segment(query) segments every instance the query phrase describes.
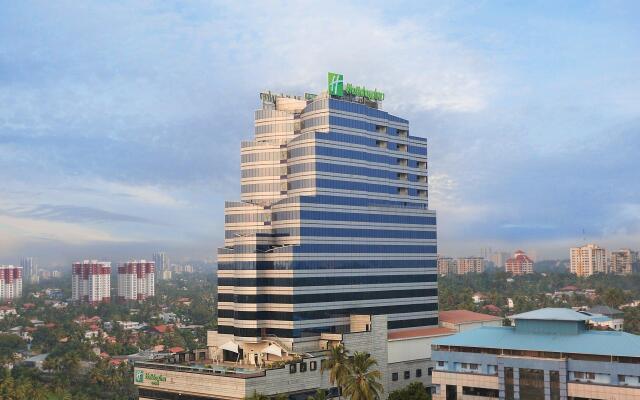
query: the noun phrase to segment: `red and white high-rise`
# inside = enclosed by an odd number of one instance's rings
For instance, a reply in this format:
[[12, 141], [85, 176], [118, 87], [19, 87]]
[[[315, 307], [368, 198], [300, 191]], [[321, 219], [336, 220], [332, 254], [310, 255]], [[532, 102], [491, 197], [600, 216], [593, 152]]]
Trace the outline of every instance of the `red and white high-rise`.
[[72, 301], [83, 302], [94, 304], [110, 301], [110, 296], [111, 287], [110, 283], [111, 263], [94, 260], [83, 260], [85, 261], [73, 263], [72, 268]]
[[22, 267], [18, 267], [11, 265], [0, 265], [0, 301], [11, 301], [22, 296]]
[[122, 301], [140, 301], [155, 295], [155, 263], [152, 261], [140, 260], [126, 262], [118, 267], [118, 299]]

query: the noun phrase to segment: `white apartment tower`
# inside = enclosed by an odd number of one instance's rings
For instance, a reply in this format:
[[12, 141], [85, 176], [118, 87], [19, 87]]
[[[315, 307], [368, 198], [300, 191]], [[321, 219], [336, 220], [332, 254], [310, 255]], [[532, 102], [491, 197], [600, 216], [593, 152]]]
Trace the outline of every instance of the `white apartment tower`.
[[438, 256], [437, 261], [437, 267], [439, 275], [444, 276], [457, 273], [457, 265], [456, 260], [450, 257], [444, 257]]
[[484, 258], [480, 257], [464, 257], [456, 259], [457, 269], [457, 274], [480, 273], [484, 272], [485, 268], [485, 262]]
[[0, 301], [11, 301], [22, 296], [22, 267], [16, 267], [12, 265], [0, 265]]
[[581, 276], [590, 276], [599, 273], [607, 273], [606, 250], [594, 244], [590, 244], [580, 247], [575, 247], [570, 249], [570, 269], [571, 273]]
[[92, 304], [110, 301], [110, 292], [111, 288], [110, 283], [111, 266], [110, 262], [103, 262], [95, 260], [83, 260], [85, 261], [73, 263], [72, 268], [72, 300], [78, 302], [86, 302]]
[[138, 261], [131, 261], [124, 263], [118, 267], [118, 299], [121, 301], [131, 301], [144, 300], [155, 295], [155, 263], [152, 261], [140, 260]]

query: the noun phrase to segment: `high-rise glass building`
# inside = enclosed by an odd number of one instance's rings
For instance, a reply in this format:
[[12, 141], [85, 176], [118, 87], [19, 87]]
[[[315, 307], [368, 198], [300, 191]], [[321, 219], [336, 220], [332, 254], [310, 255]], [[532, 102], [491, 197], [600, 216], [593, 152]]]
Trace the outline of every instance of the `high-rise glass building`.
[[34, 261], [33, 257], [25, 257], [20, 260], [20, 265], [23, 269], [24, 279], [29, 283], [35, 283], [39, 281], [38, 266]]
[[155, 265], [155, 281], [170, 279], [171, 274], [169, 270], [169, 260], [165, 252], [155, 252], [152, 257]]
[[241, 201], [225, 203], [225, 246], [218, 251], [218, 333], [251, 340], [272, 336], [297, 341], [326, 332], [341, 332], [348, 329], [350, 314], [388, 314], [388, 329], [438, 325], [438, 309], [435, 212], [428, 209], [427, 142], [425, 138], [410, 135], [409, 121], [379, 109], [379, 97], [360, 92], [335, 91], [330, 85], [328, 93], [299, 97], [261, 93], [262, 107], [255, 112], [255, 139], [241, 144]]

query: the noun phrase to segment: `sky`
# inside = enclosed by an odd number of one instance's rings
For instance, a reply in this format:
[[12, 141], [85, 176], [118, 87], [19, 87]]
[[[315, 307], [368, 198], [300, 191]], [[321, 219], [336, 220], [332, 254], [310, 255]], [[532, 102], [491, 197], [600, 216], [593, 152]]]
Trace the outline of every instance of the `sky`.
[[296, 94], [325, 91], [327, 71], [343, 72], [346, 80], [384, 90], [384, 109], [410, 120], [410, 133], [429, 138], [430, 208], [437, 210], [439, 253], [455, 256], [476, 255], [485, 247], [509, 252], [521, 247], [542, 259], [568, 257], [568, 247], [594, 241], [610, 249], [623, 247], [640, 248], [640, 3], [634, 1], [509, 1], [291, 2], [19, 1], [0, 0], [0, 263], [17, 263], [22, 256], [35, 256], [41, 265], [68, 265], [72, 260], [149, 258], [154, 251], [165, 250], [173, 260], [215, 259], [216, 248], [223, 242], [223, 201], [239, 199], [239, 141], [252, 138], [253, 111], [261, 105], [257, 93], [266, 90]]

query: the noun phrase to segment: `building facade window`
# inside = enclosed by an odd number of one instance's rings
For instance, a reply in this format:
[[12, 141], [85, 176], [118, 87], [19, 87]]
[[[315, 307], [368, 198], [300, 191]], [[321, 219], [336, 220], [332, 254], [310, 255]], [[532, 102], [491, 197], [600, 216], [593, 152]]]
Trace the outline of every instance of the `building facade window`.
[[520, 398], [522, 400], [531, 400], [542, 399], [545, 397], [544, 390], [544, 371], [539, 369], [519, 368], [519, 376]]
[[482, 397], [495, 398], [499, 398], [499, 392], [497, 389], [493, 389], [473, 387], [463, 386], [463, 395], [466, 396]]
[[513, 368], [509, 367], [505, 367], [504, 369], [505, 391], [505, 400], [513, 400], [515, 399], [514, 388], [514, 373]]
[[560, 400], [560, 380], [559, 371], [551, 371], [549, 372], [550, 380], [550, 396], [551, 400]]

